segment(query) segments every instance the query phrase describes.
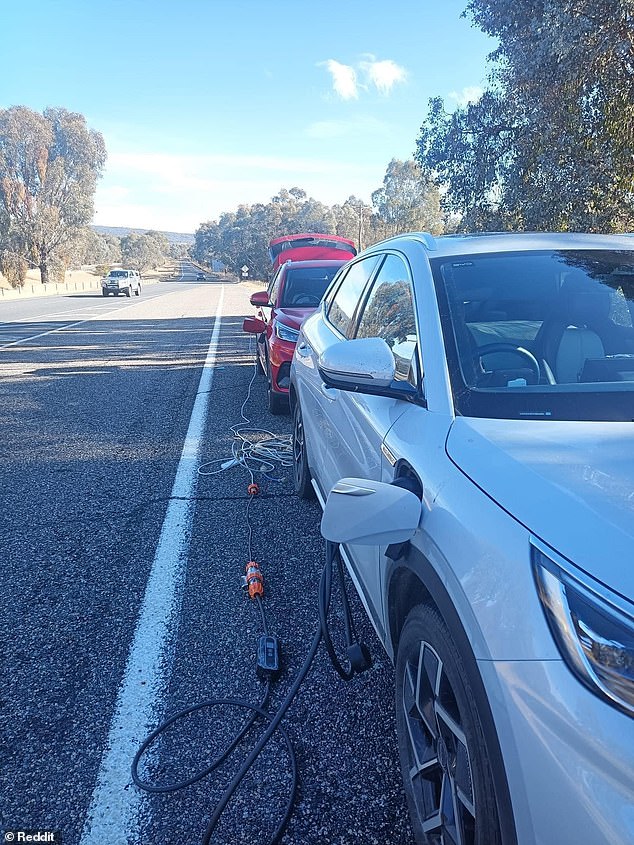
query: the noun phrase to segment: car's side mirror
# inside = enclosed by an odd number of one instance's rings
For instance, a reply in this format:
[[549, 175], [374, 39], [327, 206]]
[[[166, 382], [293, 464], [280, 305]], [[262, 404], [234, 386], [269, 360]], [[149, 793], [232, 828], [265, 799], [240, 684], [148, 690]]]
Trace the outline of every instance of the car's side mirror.
[[380, 338], [362, 338], [333, 344], [320, 355], [318, 363], [319, 372], [334, 387], [339, 381], [343, 388], [352, 381], [363, 381], [378, 387], [388, 387], [394, 379], [395, 371], [394, 358], [387, 344]]
[[324, 538], [333, 542], [375, 546], [384, 546], [405, 542], [411, 539], [419, 524], [422, 511], [422, 501], [411, 491], [395, 485], [356, 478], [345, 478], [336, 483], [329, 493], [322, 517], [321, 532]]
[[255, 306], [264, 307], [273, 307], [269, 301], [268, 291], [259, 291], [254, 293], [250, 297], [250, 303]]
[[258, 334], [264, 332], [266, 329], [266, 324], [261, 320], [257, 318], [245, 318], [243, 321], [243, 325], [242, 327], [244, 332]]
[[380, 337], [354, 339], [332, 344], [319, 356], [318, 369], [323, 381], [328, 387], [370, 395], [379, 395], [408, 400], [421, 400], [420, 391], [408, 381], [395, 379], [396, 371], [394, 355], [385, 341]]

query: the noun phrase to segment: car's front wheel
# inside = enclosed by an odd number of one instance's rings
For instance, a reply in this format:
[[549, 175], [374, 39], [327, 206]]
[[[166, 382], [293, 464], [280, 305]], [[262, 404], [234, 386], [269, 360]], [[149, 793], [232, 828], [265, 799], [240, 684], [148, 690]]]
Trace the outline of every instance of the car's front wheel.
[[272, 383], [272, 377], [269, 364], [267, 368], [267, 399], [268, 409], [271, 414], [276, 415], [284, 414], [287, 410], [287, 398], [275, 392]]
[[435, 608], [420, 604], [409, 613], [400, 636], [396, 665], [396, 713], [400, 760], [406, 795], [416, 842], [422, 845], [500, 845], [501, 837], [493, 783], [484, 735], [462, 658], [449, 630]]
[[293, 410], [293, 432], [292, 436], [293, 452], [293, 473], [295, 490], [298, 496], [302, 499], [312, 499], [316, 496], [311, 481], [310, 471], [308, 466], [303, 419], [299, 402], [295, 402]]
[[127, 297], [130, 298], [131, 296], [131, 289], [132, 288], [128, 287], [125, 292]]
[[104, 289], [102, 289], [102, 296], [107, 297], [108, 295], [108, 291]]

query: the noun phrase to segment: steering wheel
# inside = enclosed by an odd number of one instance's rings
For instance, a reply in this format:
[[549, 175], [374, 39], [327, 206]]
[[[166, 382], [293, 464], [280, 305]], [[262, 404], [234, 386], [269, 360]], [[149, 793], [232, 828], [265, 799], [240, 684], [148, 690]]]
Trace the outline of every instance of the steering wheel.
[[304, 294], [295, 298], [293, 302], [293, 306], [318, 306], [321, 300], [319, 296], [308, 294]]
[[490, 354], [504, 352], [514, 353], [523, 358], [528, 362], [535, 376], [535, 383], [539, 384], [541, 377], [541, 372], [540, 365], [536, 357], [528, 350], [512, 343], [500, 342], [483, 345], [473, 352], [473, 360], [480, 361], [484, 357]]

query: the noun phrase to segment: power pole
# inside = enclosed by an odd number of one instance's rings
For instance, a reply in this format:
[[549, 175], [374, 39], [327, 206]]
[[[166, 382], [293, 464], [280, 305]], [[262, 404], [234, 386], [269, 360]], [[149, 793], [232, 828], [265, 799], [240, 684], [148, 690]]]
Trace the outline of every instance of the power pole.
[[359, 217], [358, 232], [358, 242], [359, 252], [363, 251], [363, 218], [364, 206], [362, 201], [360, 201], [357, 207]]

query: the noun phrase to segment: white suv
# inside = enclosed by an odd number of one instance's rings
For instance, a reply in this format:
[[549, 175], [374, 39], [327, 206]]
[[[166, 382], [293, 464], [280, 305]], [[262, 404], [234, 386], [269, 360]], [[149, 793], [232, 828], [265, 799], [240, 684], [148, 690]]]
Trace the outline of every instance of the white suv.
[[397, 722], [402, 771], [416, 842], [431, 845], [632, 845], [634, 836], [634, 241], [628, 236], [521, 234], [441, 237], [413, 233], [374, 245], [345, 266], [333, 280], [318, 311], [303, 323], [291, 369], [290, 400], [293, 415], [295, 482], [300, 497], [316, 492], [325, 510], [321, 530], [328, 539], [341, 542], [347, 566], [382, 642], [395, 663]]
[[112, 269], [109, 273], [102, 281], [102, 296], [108, 296], [111, 292], [116, 296], [123, 292], [129, 298], [132, 292], [138, 297], [141, 292], [141, 278], [138, 271], [130, 269]]

